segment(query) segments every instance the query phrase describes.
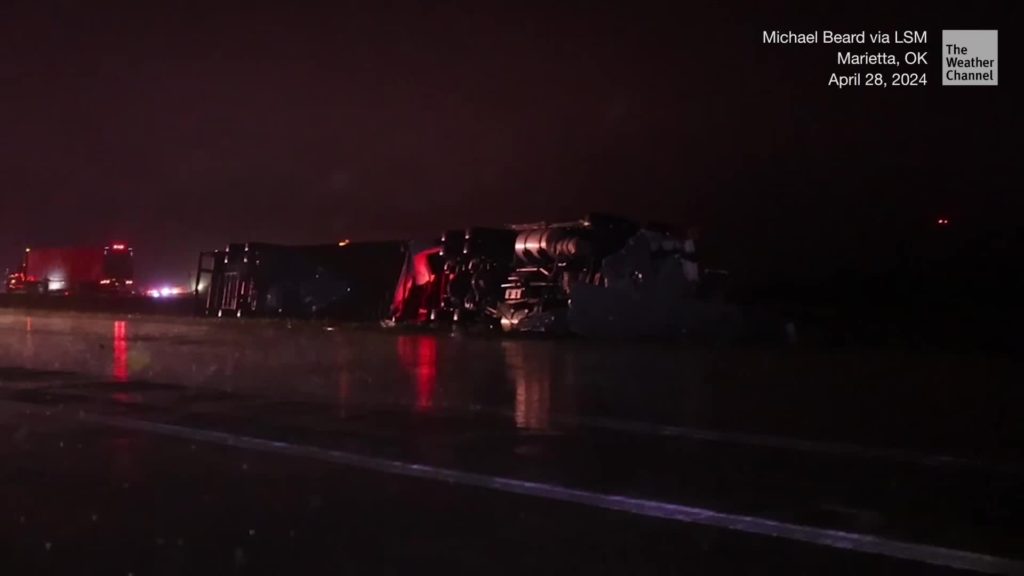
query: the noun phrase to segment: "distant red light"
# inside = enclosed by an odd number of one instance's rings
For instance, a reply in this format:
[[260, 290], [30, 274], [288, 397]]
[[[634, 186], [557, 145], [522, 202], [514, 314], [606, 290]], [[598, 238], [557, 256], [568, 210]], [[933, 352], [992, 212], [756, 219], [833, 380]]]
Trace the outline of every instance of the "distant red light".
[[112, 250], [118, 251], [125, 250], [126, 246], [123, 244], [113, 244], [111, 248], [112, 248]]
[[949, 224], [949, 220], [946, 218], [938, 218], [936, 222], [938, 224], [936, 225], [945, 226]]

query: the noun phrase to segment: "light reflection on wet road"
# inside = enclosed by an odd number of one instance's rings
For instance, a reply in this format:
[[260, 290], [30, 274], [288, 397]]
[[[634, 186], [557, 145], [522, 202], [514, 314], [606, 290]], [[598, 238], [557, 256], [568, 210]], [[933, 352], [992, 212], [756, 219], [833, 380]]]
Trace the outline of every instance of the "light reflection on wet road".
[[316, 327], [267, 322], [199, 321], [187, 319], [134, 319], [0, 312], [0, 365], [71, 372], [92, 378], [129, 379], [218, 389], [276, 398], [334, 402], [340, 405], [404, 407], [421, 412], [491, 409], [511, 413], [517, 426], [545, 429], [553, 417], [598, 417], [889, 446], [901, 446], [974, 455], [1013, 449], [999, 441], [1016, 422], [1002, 407], [1020, 396], [1014, 378], [1020, 364], [1006, 358], [919, 356], [883, 352], [802, 354], [779, 350], [710, 351], [665, 344], [620, 344], [497, 339], [428, 334], [400, 334], [369, 330], [325, 330]]
[[[1, 311], [0, 316], [0, 389], [10, 401], [86, 408], [91, 411], [321, 446], [353, 453], [616, 494], [626, 494], [809, 525], [883, 535], [902, 540], [994, 554], [1009, 554], [1020, 529], [1009, 518], [1021, 511], [1019, 423], [1005, 407], [1020, 404], [1016, 363], [1010, 359], [912, 355], [879, 352], [693, 349], [665, 343], [624, 344], [472, 337], [265, 322], [95, 316]], [[119, 470], [126, 465], [115, 444], [110, 460]], [[946, 510], [934, 511], [934, 501], [946, 502]], [[971, 526], [984, 517], [987, 529]]]

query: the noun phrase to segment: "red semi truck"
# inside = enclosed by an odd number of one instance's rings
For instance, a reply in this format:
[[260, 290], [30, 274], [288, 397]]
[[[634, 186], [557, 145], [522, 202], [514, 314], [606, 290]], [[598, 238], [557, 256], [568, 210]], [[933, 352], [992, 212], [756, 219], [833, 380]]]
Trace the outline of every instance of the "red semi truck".
[[116, 243], [102, 248], [79, 247], [59, 248], [26, 248], [23, 261], [19, 269], [7, 277], [6, 287], [8, 293], [69, 295], [74, 294], [129, 294], [133, 292], [133, 249], [123, 244]]

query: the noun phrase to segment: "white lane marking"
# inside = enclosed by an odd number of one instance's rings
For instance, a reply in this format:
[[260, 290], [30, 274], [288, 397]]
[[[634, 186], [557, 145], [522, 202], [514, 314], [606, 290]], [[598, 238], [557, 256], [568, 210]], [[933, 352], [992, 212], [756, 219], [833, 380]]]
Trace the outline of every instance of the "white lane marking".
[[886, 539], [874, 535], [819, 528], [663, 502], [597, 493], [549, 484], [519, 480], [391, 460], [303, 445], [236, 435], [227, 433], [124, 418], [80, 413], [79, 418], [86, 422], [241, 448], [296, 456], [378, 472], [476, 487], [618, 511], [649, 517], [666, 519], [759, 535], [771, 536], [848, 550], [991, 574], [1024, 575], [1024, 562], [972, 552]]
[[[806, 440], [794, 437], [768, 435], [672, 425], [594, 416], [578, 416], [556, 413], [551, 413], [550, 421], [563, 426], [583, 427], [629, 433], [681, 438], [690, 440], [759, 447], [801, 452], [895, 461], [930, 467], [943, 467], [971, 469], [1016, 476], [1024, 475], [1024, 467], [1011, 463], [987, 462], [940, 454], [929, 454], [897, 449], [890, 449], [847, 443]], [[474, 406], [467, 409], [454, 409], [437, 405], [432, 412], [438, 415], [488, 414], [511, 418], [516, 415], [512, 411]], [[370, 409], [382, 407], [388, 409], [410, 409], [411, 405], [404, 403], [349, 403], [351, 407]], [[41, 383], [32, 382], [28, 388], [61, 387], [69, 382], [62, 380]]]
[[[1024, 467], [1013, 463], [1002, 462], [988, 462], [940, 454], [921, 453], [905, 450], [881, 448], [849, 443], [816, 441], [790, 437], [738, 432], [592, 416], [581, 416], [553, 413], [550, 417], [550, 421], [561, 426], [582, 427], [628, 433], [680, 438], [689, 440], [768, 448], [791, 451], [894, 461], [929, 467], [957, 468], [1017, 476], [1024, 475]], [[437, 415], [487, 414], [511, 418], [515, 416], [513, 411], [475, 406], [464, 409], [436, 406], [432, 412]], [[365, 409], [385, 408], [406, 410], [413, 408], [407, 403], [351, 403], [346, 406]], [[25, 387], [32, 389], [60, 388], [74, 381], [54, 380], [42, 383], [34, 382]]]
[[1019, 469], [1015, 467], [939, 454], [926, 454], [894, 449], [876, 448], [854, 444], [805, 440], [797, 438], [715, 430], [593, 417], [565, 417], [553, 416], [554, 421], [624, 432], [686, 438], [696, 440], [789, 450], [803, 452], [885, 459], [933, 467], [942, 466], [985, 469], [1006, 473], [1021, 473]]
[[[576, 416], [555, 413], [550, 416], [550, 421], [563, 426], [582, 427], [638, 434], [683, 438], [690, 440], [758, 447], [764, 447], [791, 451], [889, 460], [929, 467], [949, 467], [982, 470], [1012, 475], [1024, 475], [1024, 469], [1013, 464], [981, 461], [940, 454], [931, 454], [895, 449], [877, 448], [858, 444], [807, 440], [794, 437], [767, 435], [652, 423], [603, 417]], [[476, 407], [470, 409], [467, 413], [482, 414], [491, 414], [512, 418], [515, 414], [511, 411]], [[468, 411], [447, 409], [448, 414], [464, 414]], [[397, 404], [401, 409], [410, 408], [405, 404]], [[371, 408], [376, 405], [366, 404]]]

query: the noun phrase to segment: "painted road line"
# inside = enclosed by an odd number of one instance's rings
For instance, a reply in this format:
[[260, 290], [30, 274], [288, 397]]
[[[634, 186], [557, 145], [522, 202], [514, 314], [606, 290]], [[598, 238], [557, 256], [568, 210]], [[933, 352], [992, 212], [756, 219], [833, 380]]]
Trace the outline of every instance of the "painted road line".
[[[988, 462], [940, 454], [931, 454], [899, 449], [882, 448], [849, 443], [817, 441], [791, 437], [653, 423], [607, 417], [571, 415], [553, 412], [549, 418], [550, 422], [562, 427], [595, 429], [632, 434], [649, 435], [698, 441], [826, 455], [843, 456], [906, 463], [925, 467], [956, 468], [1017, 476], [1024, 475], [1024, 467], [1010, 463]], [[514, 411], [482, 407], [459, 408], [436, 406], [433, 410], [434, 415], [486, 414], [510, 419], [515, 417]], [[47, 382], [33, 382], [24, 388], [49, 390], [59, 394], [67, 386], [74, 385], [75, 381], [60, 379]], [[412, 411], [412, 405], [400, 403], [354, 403], [349, 406], [363, 409], [387, 408]], [[8, 382], [17, 382], [19, 378], [10, 378]], [[79, 375], [78, 380], [91, 381]]]
[[777, 436], [655, 424], [606, 418], [584, 417], [564, 417], [552, 416], [553, 421], [615, 431], [684, 438], [696, 440], [793, 451], [896, 461], [931, 467], [974, 468], [1018, 475], [1022, 471], [1015, 467], [938, 454], [926, 454], [903, 450], [878, 448], [854, 444], [805, 440], [793, 437]]
[[[806, 440], [794, 437], [769, 435], [662, 424], [595, 416], [578, 416], [553, 413], [548, 420], [559, 426], [574, 428], [586, 428], [633, 434], [679, 438], [689, 440], [817, 454], [886, 460], [928, 467], [940, 467], [970, 469], [1009, 475], [1024, 475], [1024, 469], [1009, 463], [987, 462], [940, 454], [930, 454], [898, 449], [881, 448], [849, 443]], [[433, 414], [442, 415], [487, 414], [513, 419], [516, 415], [514, 411], [476, 407], [466, 410], [436, 407]], [[358, 406], [371, 409], [380, 406], [411, 411], [412, 406], [402, 403], [390, 404], [367, 404]]]
[[306, 458], [378, 472], [488, 489], [652, 517], [759, 535], [769, 536], [952, 568], [992, 574], [1024, 575], [1024, 562], [972, 552], [887, 539], [873, 535], [812, 527], [670, 503], [580, 490], [557, 485], [506, 478], [398, 461], [298, 444], [243, 436], [222, 432], [109, 416], [79, 413], [80, 420], [91, 423], [234, 447]]

